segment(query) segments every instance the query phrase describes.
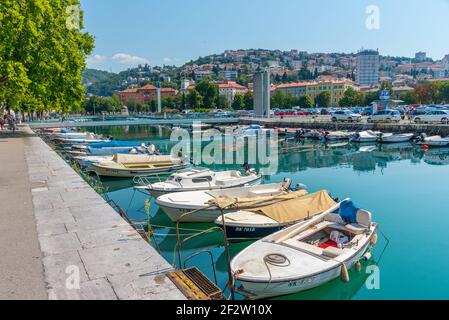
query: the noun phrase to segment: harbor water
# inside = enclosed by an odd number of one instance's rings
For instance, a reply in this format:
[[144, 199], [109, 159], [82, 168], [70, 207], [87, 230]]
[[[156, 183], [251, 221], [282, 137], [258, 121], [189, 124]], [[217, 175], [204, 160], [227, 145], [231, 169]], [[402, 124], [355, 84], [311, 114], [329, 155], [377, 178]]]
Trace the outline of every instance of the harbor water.
[[[348, 144], [326, 145], [320, 142], [306, 143], [299, 149], [286, 150], [279, 155], [279, 165], [276, 173], [263, 178], [264, 183], [280, 182], [289, 177], [294, 183], [304, 183], [311, 192], [323, 189], [329, 190], [332, 196], [342, 199], [349, 197], [360, 207], [372, 212], [373, 218], [380, 226], [379, 239], [371, 260], [363, 264], [361, 272], [350, 270], [350, 282], [345, 283], [338, 279], [318, 288], [279, 299], [449, 299], [449, 278], [446, 274], [449, 264], [449, 237], [445, 228], [449, 227], [449, 210], [447, 206], [449, 195], [449, 148], [432, 149], [425, 151], [409, 143], [385, 145], [370, 144], [366, 145]], [[109, 179], [101, 179], [109, 198], [117, 203], [136, 221], [147, 221], [144, 205], [149, 195], [134, 191], [132, 179]], [[170, 130], [162, 127], [131, 126], [127, 127], [99, 127], [87, 129], [96, 133], [113, 136], [120, 140], [133, 140], [153, 143], [165, 154], [173, 144], [169, 139]], [[208, 250], [213, 254], [219, 288], [225, 288], [227, 280], [227, 265], [222, 236], [218, 231], [187, 240], [182, 246], [182, 257], [186, 258], [202, 250]], [[151, 199], [151, 220], [158, 246], [168, 262], [178, 266], [175, 226]], [[210, 278], [214, 278], [210, 258], [205, 254], [194, 257], [187, 262], [187, 266], [195, 265]], [[184, 239], [198, 231], [210, 229], [214, 224], [181, 224]], [[252, 242], [230, 244], [230, 252], [232, 257]], [[239, 169], [241, 165], [230, 166], [212, 165], [211, 169], [218, 170], [232, 168]]]

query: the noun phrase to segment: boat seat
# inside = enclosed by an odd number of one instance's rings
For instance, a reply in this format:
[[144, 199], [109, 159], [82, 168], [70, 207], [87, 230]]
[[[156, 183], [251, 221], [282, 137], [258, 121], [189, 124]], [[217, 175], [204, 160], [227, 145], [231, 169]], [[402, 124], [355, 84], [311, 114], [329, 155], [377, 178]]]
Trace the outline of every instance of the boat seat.
[[345, 229], [349, 232], [356, 235], [364, 233], [370, 226], [372, 221], [371, 217], [371, 213], [365, 210], [358, 210], [357, 213], [356, 218], [357, 222], [345, 225]]
[[334, 258], [339, 256], [342, 252], [342, 249], [333, 247], [330, 246], [323, 250], [322, 255], [330, 258]]

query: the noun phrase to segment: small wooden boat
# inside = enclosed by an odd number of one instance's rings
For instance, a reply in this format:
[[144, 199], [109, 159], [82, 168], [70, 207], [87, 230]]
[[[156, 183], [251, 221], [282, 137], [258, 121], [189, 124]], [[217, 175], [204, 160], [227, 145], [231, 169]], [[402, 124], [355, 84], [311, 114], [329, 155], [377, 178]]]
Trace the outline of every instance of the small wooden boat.
[[398, 143], [410, 141], [413, 138], [414, 134], [412, 133], [395, 134], [391, 133], [381, 133], [380, 137], [379, 138], [379, 142], [384, 143]]
[[136, 161], [131, 157], [135, 155], [117, 154], [114, 157], [112, 162], [91, 163], [92, 170], [99, 176], [118, 177], [131, 177], [167, 173], [179, 170], [185, 168], [188, 163], [184, 158], [176, 158], [171, 156], [147, 155], [137, 155], [141, 157], [146, 157], [140, 161]]
[[[249, 170], [243, 174], [237, 170], [232, 170], [217, 172], [204, 168], [187, 168], [171, 175], [166, 181], [143, 185], [139, 188], [143, 188], [149, 191], [154, 198], [157, 198], [162, 195], [169, 193], [191, 191], [224, 189], [254, 185], [260, 183], [261, 174], [257, 174], [254, 170]], [[145, 180], [141, 182], [145, 184]]]
[[[290, 181], [286, 182], [251, 186], [207, 191], [191, 191], [165, 194], [157, 198], [156, 202], [172, 221], [191, 222], [213, 222], [223, 211], [219, 208], [224, 206], [223, 212], [227, 212], [252, 208], [258, 205], [261, 206], [277, 202], [282, 201], [282, 196], [286, 197], [294, 191], [290, 191]], [[295, 196], [303, 195], [305, 191], [300, 189], [301, 193], [290, 195]], [[188, 211], [193, 213], [185, 215]]]
[[237, 291], [251, 299], [265, 298], [295, 293], [317, 287], [341, 276], [344, 280], [349, 280], [347, 270], [364, 257], [370, 257], [366, 253], [375, 243], [377, 239], [377, 224], [372, 222], [370, 212], [355, 208], [350, 200], [346, 199], [320, 214], [308, 220], [303, 221], [275, 233], [254, 243], [235, 256], [231, 263], [231, 271], [237, 282]]
[[227, 238], [232, 241], [253, 240], [262, 238], [305, 219], [310, 218], [327, 210], [336, 204], [326, 191], [323, 190], [318, 192], [306, 195], [289, 200], [258, 208], [256, 210], [238, 211], [227, 213], [224, 216], [225, 225], [223, 222], [223, 217], [219, 216], [215, 221], [216, 225], [223, 229], [226, 224], [225, 230]]

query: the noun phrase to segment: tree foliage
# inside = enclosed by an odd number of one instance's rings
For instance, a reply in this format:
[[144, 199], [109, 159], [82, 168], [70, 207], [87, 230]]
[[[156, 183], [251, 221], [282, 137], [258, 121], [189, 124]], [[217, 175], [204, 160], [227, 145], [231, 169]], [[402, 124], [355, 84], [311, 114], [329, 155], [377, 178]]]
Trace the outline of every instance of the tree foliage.
[[85, 68], [85, 58], [93, 49], [93, 38], [87, 33], [83, 32], [83, 14], [79, 7], [79, 0], [1, 0], [0, 8], [0, 104], [8, 108], [14, 108], [21, 111], [33, 111], [54, 110], [66, 112], [79, 109], [84, 98], [85, 90], [83, 86], [81, 73]]
[[319, 93], [315, 99], [315, 101], [316, 105], [320, 108], [327, 108], [331, 106], [331, 95], [329, 91], [324, 91], [320, 93]]

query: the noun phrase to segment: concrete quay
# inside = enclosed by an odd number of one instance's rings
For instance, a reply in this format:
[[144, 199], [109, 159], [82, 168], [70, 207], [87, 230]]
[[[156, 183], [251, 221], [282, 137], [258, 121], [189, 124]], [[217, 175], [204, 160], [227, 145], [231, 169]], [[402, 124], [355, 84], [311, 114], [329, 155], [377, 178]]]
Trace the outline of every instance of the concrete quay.
[[0, 201], [9, 205], [1, 209], [2, 227], [1, 246], [9, 247], [6, 258], [3, 254], [0, 265], [2, 271], [0, 287], [0, 298], [11, 299], [120, 299], [182, 300], [186, 298], [166, 276], [166, 272], [174, 270], [172, 266], [165, 260], [100, 196], [61, 158], [46, 144], [39, 137], [29, 136], [3, 139], [0, 135], [0, 168], [11, 176], [0, 178]]
[[309, 129], [320, 129], [332, 131], [342, 130], [355, 131], [371, 130], [384, 132], [401, 133], [413, 133], [418, 134], [425, 133], [429, 135], [440, 135], [444, 137], [449, 136], [449, 125], [441, 124], [428, 124], [402, 123], [391, 123], [341, 122], [334, 123], [329, 120], [327, 121], [320, 120], [316, 121], [310, 118], [298, 117], [287, 117], [283, 119], [279, 118], [272, 118], [268, 119], [264, 118], [241, 118], [239, 123], [244, 125], [257, 124], [262, 125], [268, 128], [281, 127], [293, 127]]

